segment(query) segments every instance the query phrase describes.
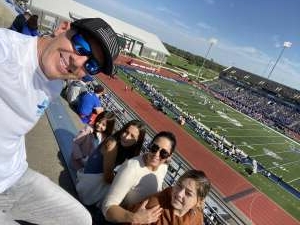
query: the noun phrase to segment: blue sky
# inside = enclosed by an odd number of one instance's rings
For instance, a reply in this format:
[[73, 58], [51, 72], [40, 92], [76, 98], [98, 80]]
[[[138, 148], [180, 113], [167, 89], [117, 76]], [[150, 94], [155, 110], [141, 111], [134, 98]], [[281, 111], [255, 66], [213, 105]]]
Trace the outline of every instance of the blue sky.
[[286, 48], [279, 62], [275, 68], [270, 78], [278, 82], [300, 90], [300, 0], [180, 0], [77, 0], [79, 2], [109, 15], [156, 34], [161, 40], [182, 49], [204, 56], [209, 46], [209, 42], [210, 38], [215, 38], [219, 40], [212, 48], [208, 57], [223, 65], [228, 66], [233, 65], [253, 73], [266, 77], [281, 52], [284, 41], [292, 42], [292, 48]]

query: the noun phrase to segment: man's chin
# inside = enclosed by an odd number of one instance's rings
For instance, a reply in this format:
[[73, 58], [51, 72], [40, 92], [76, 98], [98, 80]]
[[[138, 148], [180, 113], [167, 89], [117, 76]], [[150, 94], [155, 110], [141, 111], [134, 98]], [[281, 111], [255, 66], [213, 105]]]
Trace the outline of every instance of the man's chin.
[[66, 75], [61, 75], [60, 79], [69, 80], [79, 80], [83, 77], [76, 76], [78, 75], [70, 74], [64, 74]]

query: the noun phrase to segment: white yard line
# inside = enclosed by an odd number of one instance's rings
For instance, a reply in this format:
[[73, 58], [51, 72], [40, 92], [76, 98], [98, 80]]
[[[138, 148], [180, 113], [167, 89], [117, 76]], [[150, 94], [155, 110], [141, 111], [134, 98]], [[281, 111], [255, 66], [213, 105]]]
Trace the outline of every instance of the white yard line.
[[[242, 129], [245, 130], [261, 130], [261, 127], [260, 129], [256, 128], [246, 128], [248, 129], [244, 128]], [[224, 129], [233, 129], [240, 130], [238, 128], [232, 127], [221, 127]]]
[[262, 135], [256, 136], [227, 136], [229, 135], [225, 136], [229, 138], [230, 137], [236, 137], [240, 138], [240, 137], [255, 138], [270, 138], [268, 137], [275, 138], [282, 138], [277, 135], [275, 136], [260, 136]]
[[275, 166], [267, 168], [269, 171], [269, 169], [278, 168], [278, 167], [287, 165], [296, 163], [300, 162], [300, 160], [298, 160], [296, 161], [290, 162], [282, 164], [280, 164], [277, 166]]
[[222, 121], [224, 122], [217, 121], [213, 121], [201, 120], [201, 122], [215, 123], [227, 123], [225, 124], [229, 123], [233, 125], [233, 123], [229, 121]]
[[[270, 156], [269, 157], [271, 156], [267, 154], [261, 154], [257, 155], [252, 155], [252, 157], [266, 156]], [[277, 152], [275, 153], [278, 154], [290, 152], [292, 151], [288, 150], [287, 151]], [[300, 161], [299, 159], [298, 161]], [[289, 161], [289, 163], [290, 163], [290, 162]], [[282, 163], [282, 165], [283, 165], [283, 164]]]
[[204, 115], [206, 117], [215, 117], [220, 118], [220, 116], [218, 115], [205, 114], [201, 114]]
[[300, 177], [297, 178], [287, 182], [288, 183], [290, 183], [300, 179]]
[[288, 144], [285, 142], [276, 142], [272, 143], [268, 143], [254, 144], [248, 144], [244, 145], [246, 144], [238, 145], [236, 146], [248, 146], [259, 145], [263, 145], [267, 146], [268, 145], [272, 145], [277, 144], [275, 145], [282, 144]]

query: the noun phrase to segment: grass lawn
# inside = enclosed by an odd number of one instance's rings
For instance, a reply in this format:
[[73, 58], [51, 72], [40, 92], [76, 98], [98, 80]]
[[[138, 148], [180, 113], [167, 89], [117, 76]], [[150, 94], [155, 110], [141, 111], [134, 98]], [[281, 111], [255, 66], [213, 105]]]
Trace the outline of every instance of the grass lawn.
[[[195, 76], [189, 76], [190, 79], [197, 79], [200, 66], [194, 64], [190, 64], [187, 60], [179, 56], [172, 54], [168, 57], [166, 66], [174, 69], [174, 67], [182, 71], [189, 72], [187, 73], [192, 74]], [[205, 68], [205, 66], [204, 66], [199, 74], [200, 76], [201, 77], [205, 79], [212, 79], [218, 76], [219, 73], [215, 71]]]

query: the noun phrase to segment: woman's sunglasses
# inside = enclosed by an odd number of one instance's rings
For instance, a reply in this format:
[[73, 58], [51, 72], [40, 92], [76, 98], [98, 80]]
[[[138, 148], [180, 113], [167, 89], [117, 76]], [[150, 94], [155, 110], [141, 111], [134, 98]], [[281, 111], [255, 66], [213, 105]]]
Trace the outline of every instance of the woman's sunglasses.
[[92, 50], [90, 45], [84, 38], [81, 34], [76, 33], [76, 34], [72, 36], [71, 41], [72, 44], [77, 54], [83, 56], [87, 56], [89, 57], [87, 61], [85, 62], [84, 67], [87, 72], [91, 75], [94, 75], [100, 72], [102, 68], [102, 66], [95, 58], [92, 53]]
[[157, 144], [153, 143], [148, 147], [149, 151], [149, 152], [153, 153], [157, 153], [159, 150], [159, 155], [162, 160], [164, 159], [168, 159], [166, 158], [170, 157], [171, 154], [166, 150], [162, 148], [160, 148]]

